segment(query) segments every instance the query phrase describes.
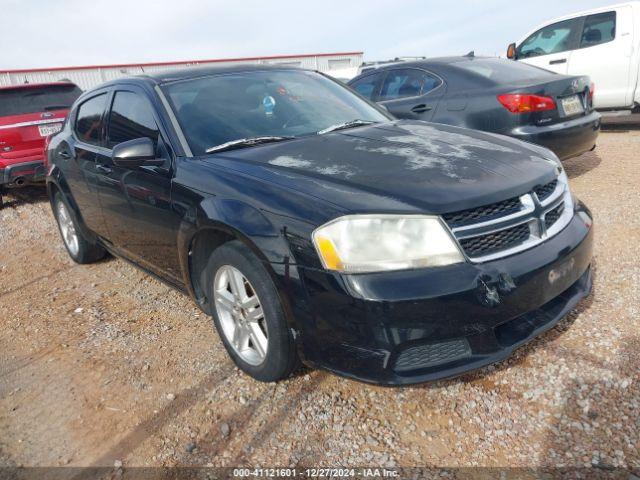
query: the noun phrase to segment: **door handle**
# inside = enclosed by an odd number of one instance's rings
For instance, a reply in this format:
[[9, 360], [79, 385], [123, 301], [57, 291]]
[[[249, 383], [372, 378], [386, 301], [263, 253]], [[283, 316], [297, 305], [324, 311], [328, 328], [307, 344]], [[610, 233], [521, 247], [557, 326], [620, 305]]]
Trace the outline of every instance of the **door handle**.
[[423, 113], [431, 110], [433, 108], [430, 106], [428, 106], [424, 104], [420, 104], [415, 106], [410, 110], [414, 113]]
[[550, 65], [563, 64], [567, 62], [567, 61], [566, 57], [565, 59], [551, 60], [549, 63]]
[[66, 159], [70, 159], [71, 157], [70, 153], [64, 150], [61, 151], [57, 153], [60, 158]]
[[112, 168], [109, 167], [101, 164], [96, 164], [95, 169], [100, 172], [103, 173], [108, 174], [112, 172]]

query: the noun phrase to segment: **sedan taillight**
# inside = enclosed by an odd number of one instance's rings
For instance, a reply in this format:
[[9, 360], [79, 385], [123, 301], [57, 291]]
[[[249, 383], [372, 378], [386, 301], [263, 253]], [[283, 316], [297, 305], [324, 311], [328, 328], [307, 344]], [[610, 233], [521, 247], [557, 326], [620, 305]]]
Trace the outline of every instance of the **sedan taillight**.
[[549, 97], [527, 94], [503, 94], [496, 97], [502, 105], [508, 110], [513, 113], [524, 113], [554, 110], [557, 108], [556, 104], [553, 98]]

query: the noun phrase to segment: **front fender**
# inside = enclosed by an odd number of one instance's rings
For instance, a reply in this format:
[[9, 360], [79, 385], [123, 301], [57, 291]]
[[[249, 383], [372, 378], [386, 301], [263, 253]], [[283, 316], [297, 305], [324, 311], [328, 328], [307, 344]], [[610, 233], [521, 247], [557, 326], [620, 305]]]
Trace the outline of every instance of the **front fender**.
[[216, 197], [210, 197], [202, 200], [196, 208], [195, 216], [191, 218], [184, 218], [180, 229], [179, 239], [182, 255], [188, 255], [193, 241], [197, 234], [205, 230], [215, 230], [224, 232], [242, 241], [262, 260], [266, 263], [285, 263], [291, 261], [291, 254], [281, 232], [282, 227], [275, 224], [260, 210], [241, 201]]
[[194, 284], [199, 279], [194, 277], [192, 253], [196, 238], [200, 235], [216, 232], [241, 241], [262, 261], [277, 287], [285, 290], [290, 279], [298, 276], [292, 254], [283, 232], [286, 227], [280, 225], [261, 210], [238, 200], [228, 199], [213, 196], [201, 199], [194, 211], [184, 213], [178, 235], [179, 258], [189, 292], [199, 305], [206, 310], [205, 300]]

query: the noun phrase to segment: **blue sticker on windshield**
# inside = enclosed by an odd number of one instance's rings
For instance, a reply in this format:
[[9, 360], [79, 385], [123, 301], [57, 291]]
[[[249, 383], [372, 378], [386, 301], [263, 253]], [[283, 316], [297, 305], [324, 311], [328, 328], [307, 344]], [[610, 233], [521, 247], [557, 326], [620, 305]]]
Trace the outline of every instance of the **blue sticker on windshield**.
[[264, 109], [265, 113], [265, 115], [269, 115], [267, 116], [273, 115], [276, 103], [275, 99], [271, 96], [269, 95], [265, 95], [262, 101], [262, 105]]

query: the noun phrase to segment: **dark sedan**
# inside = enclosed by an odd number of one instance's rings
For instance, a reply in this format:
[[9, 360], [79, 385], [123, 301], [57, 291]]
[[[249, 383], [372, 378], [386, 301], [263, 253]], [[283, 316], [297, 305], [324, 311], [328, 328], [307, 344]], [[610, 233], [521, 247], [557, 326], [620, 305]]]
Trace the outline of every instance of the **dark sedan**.
[[469, 56], [440, 58], [394, 64], [364, 73], [350, 81], [349, 85], [363, 96], [383, 105], [397, 118], [429, 121], [507, 135], [544, 146], [552, 150], [562, 160], [579, 155], [594, 148], [600, 128], [600, 115], [593, 108], [593, 86], [587, 76], [564, 76], [526, 64], [495, 58]]
[[590, 212], [571, 195], [566, 174], [555, 154], [541, 147], [472, 130], [417, 121], [398, 121], [338, 83], [316, 72], [280, 67], [234, 66], [117, 80], [87, 92], [76, 102], [62, 131], [51, 139], [48, 154], [51, 165], [47, 181], [51, 203], [67, 251], [78, 264], [97, 261], [110, 251], [189, 295], [212, 318], [228, 353], [239, 367], [257, 380], [272, 381], [286, 377], [299, 361], [361, 380], [390, 384], [406, 384], [455, 375], [505, 358], [516, 348], [554, 325], [591, 290], [592, 229]]

